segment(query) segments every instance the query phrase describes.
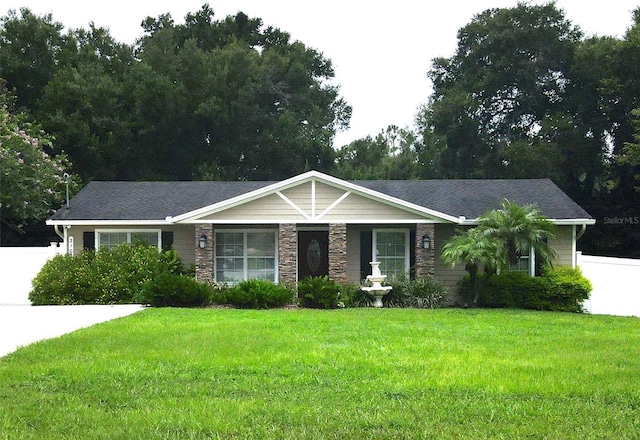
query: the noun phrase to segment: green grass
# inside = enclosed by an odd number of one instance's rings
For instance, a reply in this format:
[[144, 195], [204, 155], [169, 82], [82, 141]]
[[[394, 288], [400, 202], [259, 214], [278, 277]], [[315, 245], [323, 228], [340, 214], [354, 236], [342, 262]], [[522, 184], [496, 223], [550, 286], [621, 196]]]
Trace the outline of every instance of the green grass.
[[515, 311], [360, 309], [326, 311], [308, 310], [249, 311], [212, 309], [152, 309], [21, 349], [0, 360], [0, 439], [181, 439], [234, 438], [460, 438], [638, 439], [640, 431], [640, 319]]

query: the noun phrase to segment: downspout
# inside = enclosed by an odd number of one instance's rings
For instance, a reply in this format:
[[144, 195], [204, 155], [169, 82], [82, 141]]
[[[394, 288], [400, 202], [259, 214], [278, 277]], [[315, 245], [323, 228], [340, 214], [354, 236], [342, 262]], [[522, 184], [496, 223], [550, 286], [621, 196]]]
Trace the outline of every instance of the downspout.
[[573, 225], [574, 234], [575, 238], [572, 245], [573, 251], [572, 263], [572, 267], [574, 268], [578, 267], [578, 258], [577, 243], [579, 239], [583, 236], [586, 230], [586, 224], [581, 224], [582, 227], [580, 231], [576, 233], [576, 226], [578, 225]]
[[54, 230], [57, 235], [63, 240], [65, 240], [65, 235], [60, 231], [59, 226], [57, 223], [54, 227]]
[[586, 230], [586, 224], [582, 224], [582, 227], [580, 231], [576, 236], [576, 242], [583, 236]]

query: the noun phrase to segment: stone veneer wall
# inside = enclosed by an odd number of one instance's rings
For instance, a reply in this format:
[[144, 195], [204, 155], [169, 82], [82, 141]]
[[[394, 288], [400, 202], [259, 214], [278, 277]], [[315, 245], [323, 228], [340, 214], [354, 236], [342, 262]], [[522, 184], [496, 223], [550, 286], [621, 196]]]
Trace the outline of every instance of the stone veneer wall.
[[347, 283], [347, 229], [346, 224], [341, 223], [339, 224], [330, 224], [329, 227], [329, 278], [340, 283]]
[[[415, 265], [415, 274], [416, 278], [422, 278], [435, 275], [435, 256], [436, 252], [435, 239], [435, 224], [421, 224], [416, 224], [415, 245], [416, 260]], [[422, 239], [424, 235], [428, 235], [430, 239], [430, 245], [429, 249], [423, 249]]]
[[[214, 232], [213, 225], [209, 224], [199, 224], [195, 226], [194, 248], [195, 246], [195, 273], [197, 281], [210, 282], [214, 282]], [[200, 236], [204, 233], [207, 237], [207, 243], [205, 248], [201, 249], [198, 244]]]
[[296, 224], [280, 224], [278, 236], [278, 262], [279, 284], [293, 286], [295, 286], [297, 279], [297, 229]]

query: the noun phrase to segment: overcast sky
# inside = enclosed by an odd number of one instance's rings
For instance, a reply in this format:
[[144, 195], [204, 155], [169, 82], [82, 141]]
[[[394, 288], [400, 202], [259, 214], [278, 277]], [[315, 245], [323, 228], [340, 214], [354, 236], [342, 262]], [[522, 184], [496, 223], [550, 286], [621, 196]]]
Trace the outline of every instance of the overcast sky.
[[[425, 75], [434, 57], [453, 55], [457, 42], [457, 31], [471, 20], [474, 15], [489, 8], [516, 6], [516, 0], [444, 0], [440, 1], [414, 0], [376, 1], [336, 0], [306, 1], [299, 0], [209, 0], [218, 20], [241, 10], [251, 17], [261, 17], [264, 23], [288, 32], [296, 39], [321, 52], [333, 62], [336, 75], [335, 82], [341, 86], [341, 94], [353, 108], [350, 130], [338, 135], [335, 143], [337, 147], [367, 135], [374, 136], [389, 125], [410, 126], [420, 104], [426, 102], [431, 92], [431, 84]], [[81, 0], [1, 0], [0, 14], [5, 15], [8, 10], [27, 7], [37, 14], [52, 13], [55, 20], [71, 28], [86, 27], [91, 20], [98, 26], [109, 28], [113, 37], [120, 42], [131, 43], [143, 33], [140, 24], [145, 17], [170, 12], [176, 22], [182, 22], [186, 13], [199, 10], [206, 0], [102, 1]], [[565, 11], [567, 18], [580, 27], [587, 36], [598, 35], [622, 36], [631, 24], [631, 12], [640, 4], [640, 0], [611, 0], [607, 1], [559, 0], [555, 3]], [[528, 3], [541, 4], [548, 2], [535, 0]]]

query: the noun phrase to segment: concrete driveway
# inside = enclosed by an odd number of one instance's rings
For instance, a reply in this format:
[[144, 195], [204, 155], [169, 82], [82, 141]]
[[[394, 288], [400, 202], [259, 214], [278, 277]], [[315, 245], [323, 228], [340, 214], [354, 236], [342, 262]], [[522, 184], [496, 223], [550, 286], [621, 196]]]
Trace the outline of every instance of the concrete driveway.
[[40, 340], [57, 337], [70, 332], [102, 322], [129, 315], [144, 309], [141, 305], [85, 305], [63, 306], [35, 306], [13, 305], [0, 305], [0, 357], [4, 356], [21, 347]]

